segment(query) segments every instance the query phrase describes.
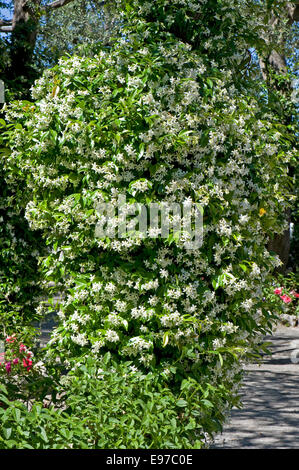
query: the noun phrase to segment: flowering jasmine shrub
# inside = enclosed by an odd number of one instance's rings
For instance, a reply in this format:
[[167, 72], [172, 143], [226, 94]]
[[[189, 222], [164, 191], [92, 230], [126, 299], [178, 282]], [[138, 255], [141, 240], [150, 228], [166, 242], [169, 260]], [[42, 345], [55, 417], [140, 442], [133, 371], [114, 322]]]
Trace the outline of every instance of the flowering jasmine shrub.
[[[130, 22], [124, 37], [91, 58], [78, 57], [62, 58], [57, 66], [45, 72], [33, 89], [34, 103], [13, 103], [6, 113], [7, 122], [19, 122], [10, 138], [11, 153], [5, 163], [25, 177], [31, 198], [26, 207], [26, 217], [32, 228], [42, 230], [51, 253], [42, 261], [46, 277], [64, 294], [58, 312], [60, 323], [54, 332], [48, 348], [48, 359], [60, 359], [66, 367], [77, 368], [86, 355], [96, 360], [109, 350], [117, 362], [130, 360], [137, 370], [156, 373], [178, 395], [184, 380], [195, 380], [204, 396], [212, 386], [218, 400], [211, 398], [208, 419], [204, 419], [206, 406], [199, 401], [199, 421], [211, 435], [220, 428], [226, 411], [236, 403], [242, 364], [258, 346], [260, 335], [271, 329], [272, 315], [262, 297], [262, 287], [269, 272], [281, 262], [267, 251], [266, 244], [271, 234], [284, 231], [283, 214], [289, 200], [287, 164], [292, 155], [286, 131], [265, 109], [261, 94], [251, 92], [222, 53], [220, 58], [215, 47], [209, 57], [209, 44], [217, 43], [217, 33], [229, 39], [230, 49], [237, 54], [244, 37], [246, 17], [242, 18], [239, 43], [236, 38], [231, 2], [222, 1], [223, 15], [228, 8], [228, 17], [217, 19], [218, 26], [207, 33], [208, 43], [203, 51], [200, 41], [177, 34], [175, 25], [179, 18], [166, 11], [172, 2], [144, 3], [124, 2]], [[138, 234], [132, 224], [125, 237], [116, 237], [112, 229], [121, 225], [120, 200], [123, 209], [129, 216], [131, 207], [162, 204], [166, 207], [198, 204], [203, 215], [203, 243], [194, 249], [188, 233], [178, 235], [173, 227], [166, 239], [158, 231]], [[207, 3], [187, 2], [194, 28], [198, 19], [209, 22]], [[110, 225], [105, 236], [96, 236], [96, 226], [107, 217]], [[98, 207], [105, 203], [110, 203], [110, 214], [99, 213]], [[199, 400], [203, 396], [194, 391], [193, 400]], [[170, 214], [168, 219], [174, 223], [175, 215]]]

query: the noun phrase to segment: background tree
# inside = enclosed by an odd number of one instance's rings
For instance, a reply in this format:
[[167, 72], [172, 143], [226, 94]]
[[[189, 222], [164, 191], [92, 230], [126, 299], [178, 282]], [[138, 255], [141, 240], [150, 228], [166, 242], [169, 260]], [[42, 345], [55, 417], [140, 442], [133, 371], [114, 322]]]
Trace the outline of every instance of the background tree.
[[[74, 0], [63, 8], [53, 10], [49, 10], [45, 16], [41, 18], [37, 43], [38, 56], [40, 57], [41, 65], [47, 66], [56, 64], [58, 60], [62, 55], [75, 53], [80, 54], [86, 53], [92, 55], [94, 48], [98, 45], [109, 44], [111, 37], [115, 36], [119, 34], [118, 30], [120, 25], [119, 16], [112, 14], [110, 6], [103, 8], [103, 1], [95, 0]], [[52, 33], [59, 28], [59, 34]]]
[[0, 70], [1, 78], [5, 80], [7, 85], [18, 93], [18, 97], [29, 97], [29, 88], [45, 67], [54, 65], [62, 54], [74, 52], [79, 44], [87, 44], [106, 41], [113, 32], [118, 21], [109, 15], [109, 9], [103, 10], [103, 1], [97, 0], [58, 0], [46, 3], [39, 0], [16, 0], [2, 2], [2, 11], [11, 14], [11, 19], [0, 18], [0, 32], [8, 34], [2, 40], [2, 48], [6, 49], [6, 57]]
[[[109, 10], [103, 15], [102, 2], [77, 0], [57, 1], [45, 4], [39, 1], [26, 1], [14, 0], [1, 2], [0, 29], [3, 33], [0, 42], [0, 77], [5, 83], [6, 102], [16, 98], [29, 98], [31, 86], [35, 79], [40, 76], [45, 67], [53, 66], [61, 55], [78, 51], [79, 43], [95, 44], [107, 40], [117, 22], [109, 18]], [[38, 232], [32, 233], [24, 216], [25, 201], [24, 194], [26, 183], [20, 177], [11, 182], [11, 171], [6, 168], [6, 157], [8, 150], [6, 143], [6, 129], [4, 121], [0, 121], [0, 145], [2, 157], [2, 164], [0, 170], [0, 296], [0, 313], [3, 320], [2, 331], [4, 335], [31, 325], [33, 320], [42, 318], [42, 311], [36, 312], [36, 299], [42, 295], [42, 282], [38, 267], [38, 257], [45, 253], [46, 248]], [[84, 53], [83, 47], [79, 53]], [[3, 19], [10, 16], [10, 20]], [[52, 33], [59, 30], [59, 34]], [[91, 48], [88, 53], [93, 54]]]
[[[263, 35], [265, 43], [262, 49], [259, 49], [259, 63], [261, 73], [266, 85], [268, 94], [268, 105], [276, 112], [279, 117], [280, 121], [289, 127], [294, 136], [294, 145], [295, 145], [297, 122], [296, 114], [298, 103], [294, 98], [296, 92], [294, 83], [294, 79], [298, 64], [298, 27], [295, 23], [299, 21], [299, 0], [289, 3], [272, 0], [266, 2], [266, 7], [268, 10], [268, 26]], [[297, 211], [296, 206], [287, 210], [285, 216], [287, 227], [283, 233], [275, 235], [269, 244], [269, 248], [278, 254], [283, 263], [282, 267], [279, 270], [283, 272], [287, 269], [291, 245], [290, 234], [290, 229], [291, 219], [296, 225], [297, 219], [296, 215]], [[289, 171], [291, 176], [295, 176], [296, 166], [296, 160], [290, 163]]]

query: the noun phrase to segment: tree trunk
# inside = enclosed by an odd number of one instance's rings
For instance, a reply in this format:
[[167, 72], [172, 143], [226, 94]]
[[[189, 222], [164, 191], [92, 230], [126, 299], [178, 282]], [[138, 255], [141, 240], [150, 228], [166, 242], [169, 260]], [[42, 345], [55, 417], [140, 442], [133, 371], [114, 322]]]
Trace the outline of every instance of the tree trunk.
[[11, 40], [10, 47], [10, 64], [7, 73], [7, 79], [13, 81], [18, 88], [22, 87], [26, 95], [26, 88], [29, 89], [31, 84], [36, 77], [36, 75], [32, 66], [34, 49], [35, 48], [39, 21], [38, 20], [38, 10], [41, 0], [14, 0], [14, 10], [12, 22]]

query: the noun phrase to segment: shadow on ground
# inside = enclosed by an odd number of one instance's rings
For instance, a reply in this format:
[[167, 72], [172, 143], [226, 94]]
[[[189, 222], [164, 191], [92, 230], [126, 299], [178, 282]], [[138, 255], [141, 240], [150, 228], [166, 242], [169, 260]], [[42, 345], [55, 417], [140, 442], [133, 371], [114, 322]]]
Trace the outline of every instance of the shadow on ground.
[[272, 338], [267, 336], [266, 340], [272, 342], [272, 356], [264, 356], [261, 366], [254, 364], [247, 367], [243, 390], [243, 409], [232, 409], [231, 420], [224, 428], [223, 433], [216, 438], [212, 448], [299, 448], [299, 363], [292, 363], [291, 354], [296, 348], [296, 339], [298, 342], [297, 346], [299, 350], [299, 328], [289, 327], [280, 327]]

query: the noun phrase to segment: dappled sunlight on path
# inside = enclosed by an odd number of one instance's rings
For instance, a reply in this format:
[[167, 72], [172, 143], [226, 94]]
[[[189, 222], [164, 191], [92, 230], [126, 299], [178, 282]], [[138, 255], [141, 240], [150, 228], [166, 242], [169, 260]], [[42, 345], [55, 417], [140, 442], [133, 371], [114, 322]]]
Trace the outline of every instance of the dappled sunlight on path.
[[272, 342], [272, 356], [265, 356], [262, 365], [254, 364], [246, 367], [247, 372], [244, 383], [243, 394], [243, 409], [232, 409], [231, 420], [225, 427], [222, 434], [217, 437], [212, 448], [299, 448], [299, 363], [292, 362], [291, 354], [295, 355], [295, 349], [299, 349], [299, 327], [284, 327], [280, 326], [272, 338], [267, 336], [266, 340]]

